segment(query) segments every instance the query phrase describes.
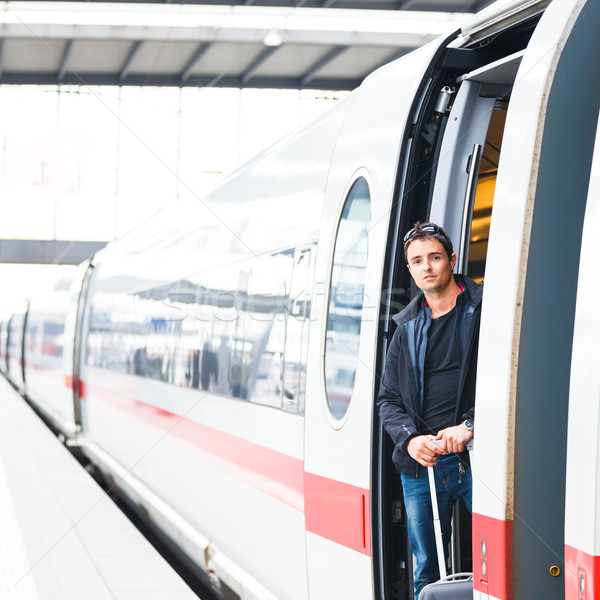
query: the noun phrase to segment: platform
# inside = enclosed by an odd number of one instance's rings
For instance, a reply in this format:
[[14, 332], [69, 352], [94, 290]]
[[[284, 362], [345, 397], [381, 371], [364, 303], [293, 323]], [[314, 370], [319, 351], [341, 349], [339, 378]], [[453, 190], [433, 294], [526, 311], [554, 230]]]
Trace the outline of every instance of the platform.
[[0, 438], [0, 599], [11, 600], [199, 600], [197, 596], [164, 560], [7, 382], [0, 376], [0, 398], [2, 431]]

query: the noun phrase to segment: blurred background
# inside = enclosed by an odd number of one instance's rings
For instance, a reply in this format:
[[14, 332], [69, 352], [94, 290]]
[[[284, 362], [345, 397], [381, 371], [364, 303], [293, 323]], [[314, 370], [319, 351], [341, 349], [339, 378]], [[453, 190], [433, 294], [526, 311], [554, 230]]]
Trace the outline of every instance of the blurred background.
[[70, 269], [68, 252], [75, 247], [94, 249], [119, 237], [168, 204], [202, 196], [239, 165], [343, 99], [374, 69], [457, 27], [460, 22], [490, 1], [486, 0], [304, 0], [196, 2], [149, 2], [4, 2], [0, 20], [0, 277], [3, 284], [0, 296], [0, 313], [4, 314], [21, 298], [29, 297]]
[[[110, 241], [122, 235], [163, 207], [182, 198], [200, 198], [226, 174], [291, 131], [311, 120], [349, 92], [345, 91], [281, 90], [203, 88], [11, 86], [0, 86], [0, 111], [3, 116], [0, 185], [0, 239]], [[67, 265], [0, 264], [0, 277], [3, 282], [0, 310], [9, 310], [17, 300], [31, 295], [74, 267]]]

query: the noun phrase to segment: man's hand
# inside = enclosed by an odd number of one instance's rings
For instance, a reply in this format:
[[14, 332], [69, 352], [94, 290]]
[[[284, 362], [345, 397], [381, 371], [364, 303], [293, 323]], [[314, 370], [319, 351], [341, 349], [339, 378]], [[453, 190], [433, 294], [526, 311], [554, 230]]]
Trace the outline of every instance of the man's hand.
[[422, 435], [412, 438], [407, 445], [407, 450], [411, 457], [423, 466], [428, 467], [435, 465], [439, 456], [446, 453], [429, 441], [436, 438], [432, 435]]
[[441, 448], [447, 453], [454, 453], [461, 452], [465, 449], [465, 445], [473, 438], [473, 432], [468, 430], [462, 423], [458, 425], [441, 430], [435, 438], [442, 440]]

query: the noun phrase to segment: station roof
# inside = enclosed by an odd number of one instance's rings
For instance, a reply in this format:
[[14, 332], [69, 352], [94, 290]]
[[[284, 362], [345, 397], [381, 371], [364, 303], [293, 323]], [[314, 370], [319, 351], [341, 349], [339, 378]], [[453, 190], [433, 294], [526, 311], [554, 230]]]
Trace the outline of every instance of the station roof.
[[[438, 36], [456, 31], [469, 15], [490, 4], [492, 0], [179, 0], [178, 4], [167, 0], [30, 2], [14, 0], [3, 2], [0, 12], [0, 84], [86, 85], [267, 88], [352, 90], [376, 68], [423, 45]], [[0, 262], [77, 264], [98, 250], [105, 243], [47, 240], [4, 240], [0, 241]]]
[[[5, 2], [0, 17], [0, 84], [194, 86], [245, 87], [348, 90], [354, 88], [373, 70], [441, 35], [457, 29], [466, 18], [465, 12], [477, 10], [490, 2], [482, 0], [308, 0], [297, 2], [286, 0], [243, 0], [243, 4], [206, 0], [202, 5], [191, 2], [180, 4], [152, 2]], [[435, 12], [449, 10], [462, 12]]]

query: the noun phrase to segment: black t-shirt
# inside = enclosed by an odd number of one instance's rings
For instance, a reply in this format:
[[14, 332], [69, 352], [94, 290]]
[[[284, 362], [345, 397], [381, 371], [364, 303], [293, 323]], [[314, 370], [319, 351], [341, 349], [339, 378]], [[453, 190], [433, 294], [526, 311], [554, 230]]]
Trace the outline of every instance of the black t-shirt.
[[428, 332], [427, 346], [425, 360], [424, 387], [424, 401], [420, 428], [422, 434], [436, 434], [442, 429], [455, 425], [454, 421], [456, 412], [460, 367], [460, 360], [458, 338], [457, 312], [455, 307], [449, 312], [436, 319], [432, 319]]

